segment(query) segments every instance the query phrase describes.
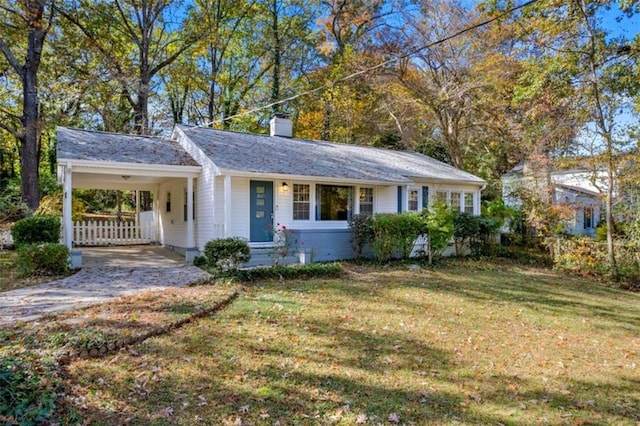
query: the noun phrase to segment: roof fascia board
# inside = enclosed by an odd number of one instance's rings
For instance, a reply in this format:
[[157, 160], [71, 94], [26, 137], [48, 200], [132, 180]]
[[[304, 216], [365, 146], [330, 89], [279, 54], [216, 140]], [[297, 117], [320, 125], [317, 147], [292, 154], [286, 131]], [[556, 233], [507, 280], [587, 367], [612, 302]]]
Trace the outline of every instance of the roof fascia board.
[[429, 183], [436, 184], [446, 184], [465, 185], [469, 185], [481, 187], [486, 187], [486, 181], [472, 180], [464, 180], [431, 178], [426, 178], [414, 177], [416, 178], [411, 178], [413, 182], [429, 184]]
[[74, 182], [72, 184], [72, 189], [93, 189], [116, 190], [129, 190], [150, 191], [152, 192], [158, 189], [159, 185], [155, 184], [143, 183], [139, 184], [131, 183], [98, 182], [94, 181], [90, 182], [83, 181], [78, 183]]
[[61, 158], [56, 162], [63, 167], [70, 164], [72, 172], [95, 173], [138, 176], [171, 177], [196, 177], [200, 174], [202, 170], [200, 166], [160, 165], [154, 164], [129, 163], [105, 161], [101, 160], [82, 160]]
[[283, 174], [272, 173], [246, 172], [228, 169], [220, 169], [220, 174], [238, 177], [260, 178], [267, 179], [292, 180], [321, 182], [340, 183], [362, 184], [369, 185], [406, 185], [412, 183], [413, 181], [409, 179], [401, 181], [391, 181], [369, 180], [329, 177]]
[[175, 125], [172, 134], [172, 139], [176, 140], [187, 153], [193, 157], [185, 145], [187, 145], [195, 150], [199, 153], [201, 159], [209, 162], [212, 167], [213, 173], [214, 175], [218, 175], [222, 174], [219, 167], [215, 163], [200, 147], [197, 143], [190, 138], [179, 125]]

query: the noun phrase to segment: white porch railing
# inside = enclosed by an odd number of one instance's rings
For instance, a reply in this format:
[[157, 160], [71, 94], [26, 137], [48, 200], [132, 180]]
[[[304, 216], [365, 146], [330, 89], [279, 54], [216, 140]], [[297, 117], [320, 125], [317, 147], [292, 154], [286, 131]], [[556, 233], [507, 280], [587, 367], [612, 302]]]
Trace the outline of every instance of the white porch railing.
[[74, 222], [73, 231], [73, 241], [76, 246], [122, 245], [150, 243], [153, 239], [154, 231], [152, 223], [145, 223], [137, 225], [133, 222], [126, 222], [117, 223], [114, 221], [87, 221], [79, 222]]

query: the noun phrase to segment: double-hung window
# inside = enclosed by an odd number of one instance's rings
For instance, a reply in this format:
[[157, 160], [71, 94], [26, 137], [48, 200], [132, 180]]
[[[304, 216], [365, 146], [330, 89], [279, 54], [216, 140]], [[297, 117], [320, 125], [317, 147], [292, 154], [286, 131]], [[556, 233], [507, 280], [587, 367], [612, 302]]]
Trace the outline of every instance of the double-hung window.
[[374, 208], [374, 192], [373, 188], [359, 188], [359, 213], [362, 215], [372, 216]]
[[464, 195], [464, 212], [469, 214], [473, 214], [474, 212], [474, 195], [473, 193], [465, 192]]
[[293, 220], [310, 220], [310, 209], [311, 205], [310, 190], [310, 185], [306, 184], [293, 184]]
[[451, 192], [450, 195], [450, 202], [449, 206], [455, 211], [460, 211], [460, 209], [461, 203], [460, 205], [461, 196], [460, 192]]
[[436, 191], [435, 197], [436, 201], [443, 203], [455, 211], [460, 211], [472, 214], [474, 213], [474, 193], [469, 192], [451, 191]]
[[414, 212], [418, 211], [419, 199], [419, 193], [417, 189], [409, 189], [408, 192], [408, 210]]

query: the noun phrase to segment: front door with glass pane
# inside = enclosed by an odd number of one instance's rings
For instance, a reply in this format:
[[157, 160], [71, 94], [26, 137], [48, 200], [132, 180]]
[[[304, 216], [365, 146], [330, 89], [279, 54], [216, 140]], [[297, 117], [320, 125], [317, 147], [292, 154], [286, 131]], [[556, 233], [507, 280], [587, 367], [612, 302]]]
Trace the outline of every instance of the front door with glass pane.
[[263, 181], [250, 181], [250, 242], [269, 242], [273, 240], [273, 182]]

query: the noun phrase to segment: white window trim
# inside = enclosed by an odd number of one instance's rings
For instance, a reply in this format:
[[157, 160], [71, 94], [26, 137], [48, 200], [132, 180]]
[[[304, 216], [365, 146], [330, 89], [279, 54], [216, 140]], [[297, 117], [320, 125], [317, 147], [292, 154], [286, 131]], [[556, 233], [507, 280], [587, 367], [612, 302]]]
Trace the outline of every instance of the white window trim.
[[473, 215], [480, 215], [480, 190], [471, 191], [462, 189], [440, 188], [430, 187], [430, 198], [429, 206], [438, 199], [437, 194], [440, 193], [446, 193], [446, 204], [452, 208], [452, 200], [451, 193], [459, 193], [460, 195], [458, 209], [457, 211], [461, 212], [465, 212], [465, 199], [464, 201], [465, 194], [473, 194]]
[[[406, 211], [411, 212], [417, 212], [421, 211], [421, 204], [422, 206], [421, 200], [422, 196], [421, 192], [421, 187], [412, 186], [408, 186], [406, 192], [407, 203], [407, 207]], [[412, 210], [410, 207], [409, 200], [409, 195], [411, 191], [415, 191], [417, 194], [416, 206], [416, 210]]]
[[[317, 210], [318, 206], [316, 194], [318, 185], [328, 186], [347, 187], [352, 188], [353, 205], [352, 206], [352, 217], [356, 211], [359, 211], [359, 186], [350, 184], [330, 183], [320, 183], [316, 182], [312, 184], [313, 188], [313, 208], [312, 213], [313, 221], [317, 223], [328, 223], [343, 224], [348, 222], [348, 220], [322, 220], [317, 218]], [[358, 202], [358, 210], [356, 210], [356, 205]]]
[[354, 214], [361, 214], [360, 207], [360, 189], [372, 189], [372, 216], [376, 214], [377, 210], [376, 201], [377, 201], [376, 186], [354, 186]]
[[[309, 223], [315, 221], [315, 205], [315, 186], [313, 183], [305, 182], [293, 181], [291, 185], [291, 218], [292, 222], [299, 224]], [[294, 207], [295, 203], [293, 186], [297, 184], [298, 185], [305, 185], [309, 186], [309, 219], [294, 219]]]

